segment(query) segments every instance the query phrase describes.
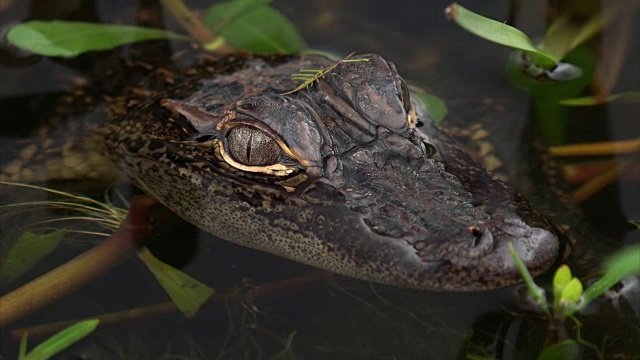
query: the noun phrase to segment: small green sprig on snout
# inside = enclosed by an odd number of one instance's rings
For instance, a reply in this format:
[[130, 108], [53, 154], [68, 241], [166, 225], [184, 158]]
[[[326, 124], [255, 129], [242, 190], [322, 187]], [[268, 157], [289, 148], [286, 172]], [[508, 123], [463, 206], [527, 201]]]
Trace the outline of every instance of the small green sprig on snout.
[[288, 92], [283, 93], [282, 95], [288, 95], [310, 87], [321, 79], [325, 77], [328, 73], [334, 70], [338, 65], [342, 63], [359, 62], [368, 62], [372, 59], [368, 58], [354, 59], [349, 59], [355, 54], [351, 52], [346, 58], [341, 60], [330, 66], [326, 67], [322, 69], [302, 69], [299, 73], [295, 73], [291, 75], [291, 80], [303, 81], [299, 86], [292, 90]]

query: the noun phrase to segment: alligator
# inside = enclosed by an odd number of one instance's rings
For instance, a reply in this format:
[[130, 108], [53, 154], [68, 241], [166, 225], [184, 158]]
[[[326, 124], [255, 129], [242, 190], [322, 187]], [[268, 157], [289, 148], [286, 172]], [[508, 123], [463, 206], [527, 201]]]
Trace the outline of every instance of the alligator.
[[[219, 238], [350, 277], [407, 288], [460, 291], [479, 291], [517, 284], [521, 278], [507, 247], [510, 242], [534, 276], [545, 272], [559, 255], [560, 243], [554, 226], [508, 185], [471, 158], [456, 141], [430, 119], [421, 104], [412, 99], [411, 93], [393, 63], [373, 53], [350, 57], [350, 61], [337, 61], [318, 55], [263, 57], [236, 55], [219, 59], [200, 55], [198, 64], [182, 70], [159, 71], [126, 88], [116, 97], [107, 97], [108, 108], [97, 116], [107, 121], [85, 144], [93, 153], [71, 163], [98, 178], [111, 170], [94, 152], [106, 151], [111, 161], [140, 189], [195, 226]], [[291, 76], [307, 69], [331, 69], [304, 88]], [[7, 161], [3, 166], [0, 180], [20, 180], [23, 167]], [[50, 145], [30, 145], [28, 157]]]

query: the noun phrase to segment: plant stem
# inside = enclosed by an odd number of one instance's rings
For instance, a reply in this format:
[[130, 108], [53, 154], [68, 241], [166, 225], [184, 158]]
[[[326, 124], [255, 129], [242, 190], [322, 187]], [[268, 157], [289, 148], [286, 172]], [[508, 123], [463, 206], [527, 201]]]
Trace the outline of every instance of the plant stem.
[[125, 220], [118, 230], [110, 237], [93, 248], [62, 265], [0, 298], [0, 327], [4, 327], [81, 288], [93, 280], [102, 275], [128, 257], [134, 254], [139, 247], [149, 235], [151, 230], [148, 219], [155, 200], [148, 197], [135, 197], [132, 201], [130, 209]]
[[583, 144], [578, 144], [558, 146], [553, 146], [549, 148], [551, 156], [586, 156], [609, 155], [628, 153], [640, 152], [640, 139], [630, 139], [628, 140], [624, 140], [613, 142], [587, 143]]
[[229, 54], [236, 51], [229, 47], [220, 36], [214, 36], [202, 22], [199, 17], [195, 14], [186, 6], [182, 0], [162, 0], [163, 5], [183, 28], [205, 49], [220, 55]]

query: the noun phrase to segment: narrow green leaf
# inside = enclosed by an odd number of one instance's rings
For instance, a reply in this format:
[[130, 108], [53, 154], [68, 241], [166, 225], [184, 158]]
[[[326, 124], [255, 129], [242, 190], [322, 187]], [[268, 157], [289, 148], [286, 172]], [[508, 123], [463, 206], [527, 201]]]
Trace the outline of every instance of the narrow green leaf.
[[445, 11], [448, 17], [469, 32], [477, 36], [492, 42], [531, 54], [534, 58], [534, 62], [539, 66], [548, 69], [553, 67], [560, 59], [553, 56], [537, 48], [529, 37], [518, 29], [497, 21], [487, 18], [468, 10], [453, 2]]
[[559, 267], [556, 271], [554, 275], [553, 282], [553, 293], [554, 307], [558, 307], [563, 292], [566, 287], [572, 279], [572, 275], [569, 267], [563, 264], [563, 265]]
[[613, 94], [608, 96], [602, 100], [594, 96], [589, 96], [576, 98], [564, 99], [558, 102], [559, 104], [567, 106], [593, 106], [600, 105], [616, 101], [622, 102], [633, 103], [640, 103], [640, 92], [624, 92], [626, 93]]
[[214, 292], [214, 290], [184, 273], [160, 261], [148, 250], [145, 248], [138, 252], [138, 256], [145, 264], [153, 274], [161, 285], [169, 295], [176, 305], [186, 317], [190, 318], [194, 316], [198, 310], [208, 299]]
[[[274, 54], [290, 54], [298, 52], [304, 48], [304, 43], [292, 23], [277, 10], [258, 1], [239, 1], [214, 5], [207, 13], [205, 22], [208, 26], [217, 28], [219, 23], [225, 24], [219, 31], [226, 43], [235, 48], [255, 53]], [[258, 3], [249, 9], [239, 12], [238, 7], [246, 8], [247, 2]]]
[[11, 44], [41, 55], [50, 56], [72, 57], [90, 51], [108, 50], [123, 45], [141, 41], [165, 39], [179, 39], [188, 40], [188, 37], [164, 30], [124, 25], [103, 24], [80, 22], [56, 21], [30, 21], [12, 27], [9, 31], [7, 37]]
[[94, 331], [99, 324], [99, 320], [85, 320], [73, 325], [66, 329], [59, 332], [37, 346], [23, 358], [26, 360], [42, 360], [50, 358], [61, 351], [74, 344]]
[[19, 346], [18, 360], [24, 360], [26, 356], [27, 348], [28, 337], [28, 333], [24, 333], [24, 334], [21, 339]]
[[604, 275], [587, 289], [584, 292], [581, 303], [565, 312], [568, 315], [575, 313], [608, 290], [622, 279], [627, 276], [634, 274], [640, 274], [640, 245], [635, 245], [624, 249], [612, 257], [606, 262]]
[[25, 232], [18, 240], [9, 251], [4, 262], [0, 266], [0, 284], [5, 285], [17, 279], [24, 274], [58, 246], [64, 237], [64, 232], [60, 230], [45, 234], [36, 234], [32, 232]]
[[446, 116], [448, 112], [448, 110], [444, 100], [434, 95], [426, 93], [413, 93], [412, 95], [420, 101], [422, 102], [429, 117], [436, 123], [441, 123]]
[[526, 266], [519, 257], [512, 243], [508, 242], [508, 247], [515, 264], [527, 286], [528, 292], [531, 297], [543, 310], [547, 315], [551, 315], [550, 314], [547, 303], [544, 289], [539, 286], [534, 282], [533, 278], [528, 270]]
[[578, 343], [572, 340], [564, 340], [548, 347], [544, 349], [538, 358], [538, 360], [568, 360], [577, 359], [580, 352], [580, 347]]

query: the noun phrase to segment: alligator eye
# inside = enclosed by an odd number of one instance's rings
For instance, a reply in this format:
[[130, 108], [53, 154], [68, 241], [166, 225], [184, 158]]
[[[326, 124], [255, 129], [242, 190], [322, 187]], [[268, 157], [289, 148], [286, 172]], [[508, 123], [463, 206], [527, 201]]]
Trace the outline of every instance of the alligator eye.
[[281, 148], [274, 139], [261, 130], [247, 126], [237, 126], [230, 130], [227, 137], [230, 154], [238, 161], [246, 165], [254, 166], [269, 165], [274, 164], [279, 157], [281, 152]]
[[400, 98], [403, 104], [406, 113], [409, 113], [411, 110], [411, 104], [410, 93], [408, 88], [405, 82], [401, 78], [400, 83]]

